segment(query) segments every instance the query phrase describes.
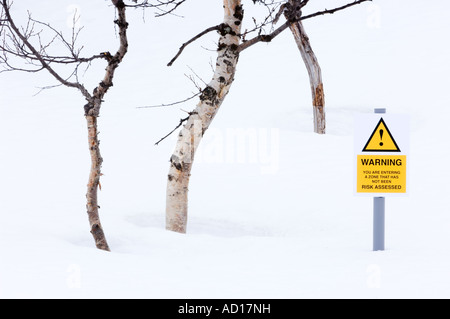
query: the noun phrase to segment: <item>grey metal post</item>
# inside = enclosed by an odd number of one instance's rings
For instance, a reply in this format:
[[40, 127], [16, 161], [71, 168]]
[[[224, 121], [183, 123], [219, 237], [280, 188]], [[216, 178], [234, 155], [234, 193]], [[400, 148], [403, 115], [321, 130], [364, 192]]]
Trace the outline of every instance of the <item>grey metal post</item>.
[[374, 197], [373, 204], [373, 251], [381, 251], [385, 250], [385, 197]]
[[[385, 251], [385, 197], [374, 197], [373, 202], [373, 251]], [[386, 108], [377, 108], [373, 111], [378, 114], [381, 113], [386, 113]]]

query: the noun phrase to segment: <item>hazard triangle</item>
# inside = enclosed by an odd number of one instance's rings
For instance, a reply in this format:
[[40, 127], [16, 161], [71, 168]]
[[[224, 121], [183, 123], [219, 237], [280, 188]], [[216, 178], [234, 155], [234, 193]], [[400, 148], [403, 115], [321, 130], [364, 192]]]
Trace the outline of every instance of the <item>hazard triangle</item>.
[[383, 119], [381, 118], [370, 137], [362, 151], [365, 152], [401, 152], [396, 142]]

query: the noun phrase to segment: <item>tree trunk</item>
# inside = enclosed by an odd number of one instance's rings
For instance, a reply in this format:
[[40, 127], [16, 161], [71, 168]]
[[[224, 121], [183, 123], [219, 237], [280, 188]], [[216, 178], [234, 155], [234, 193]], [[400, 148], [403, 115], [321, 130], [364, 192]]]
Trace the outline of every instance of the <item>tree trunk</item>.
[[186, 233], [188, 205], [188, 191], [190, 175], [195, 153], [202, 138], [226, 96], [233, 81], [239, 56], [238, 47], [240, 40], [239, 36], [243, 17], [243, 12], [240, 0], [224, 0], [224, 20], [219, 29], [220, 36], [215, 71], [212, 80], [202, 92], [199, 103], [195, 109], [190, 115], [179, 134], [175, 150], [170, 160], [166, 199], [166, 229], [182, 233]]
[[108, 63], [104, 77], [99, 86], [94, 89], [93, 96], [88, 98], [88, 103], [84, 107], [88, 130], [88, 139], [91, 161], [91, 166], [87, 188], [86, 198], [87, 200], [86, 207], [90, 225], [90, 231], [94, 238], [96, 246], [99, 249], [110, 251], [99, 217], [98, 193], [98, 189], [101, 188], [100, 179], [102, 175], [101, 171], [101, 167], [103, 160], [100, 153], [98, 134], [97, 120], [99, 116], [103, 98], [109, 89], [113, 84], [113, 80], [116, 70], [126, 54], [128, 50], [128, 44], [127, 33], [128, 23], [126, 19], [125, 11], [126, 7], [123, 0], [111, 0], [116, 7], [119, 18], [115, 22], [119, 27], [120, 47], [114, 56], [107, 52], [103, 53]]
[[326, 130], [325, 111], [325, 102], [321, 70], [317, 59], [312, 49], [307, 35], [300, 20], [291, 24], [290, 27], [304, 62], [308, 71], [312, 94], [314, 122], [314, 132], [321, 134], [325, 134]]
[[103, 160], [100, 153], [98, 136], [97, 121], [97, 117], [88, 115], [86, 117], [88, 129], [88, 139], [91, 161], [91, 166], [86, 195], [87, 202], [86, 207], [90, 225], [91, 233], [94, 238], [96, 246], [99, 249], [110, 251], [100, 221], [98, 209], [100, 208], [98, 204], [98, 188], [100, 187], [101, 167]]

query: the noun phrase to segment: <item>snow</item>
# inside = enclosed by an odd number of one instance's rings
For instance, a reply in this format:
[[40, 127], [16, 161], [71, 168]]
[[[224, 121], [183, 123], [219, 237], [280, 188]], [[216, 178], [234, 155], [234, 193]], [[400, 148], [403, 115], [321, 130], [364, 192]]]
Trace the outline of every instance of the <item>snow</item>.
[[[450, 45], [442, 37], [450, 27], [447, 15], [450, 4], [446, 1], [377, 0], [333, 15], [309, 20], [304, 23], [323, 71], [327, 109], [327, 135], [312, 134], [311, 98], [307, 73], [291, 35], [287, 31], [269, 44], [259, 44], [242, 53], [234, 85], [200, 147], [191, 178], [188, 231], [186, 236], [164, 230], [165, 192], [168, 163], [176, 139], [174, 135], [155, 147], [154, 143], [171, 130], [194, 107], [195, 101], [166, 108], [137, 108], [184, 99], [198, 89], [184, 76], [196, 74], [207, 83], [212, 73], [209, 63], [215, 59], [216, 34], [211, 34], [188, 47], [172, 68], [165, 67], [181, 44], [205, 28], [222, 22], [222, 7], [214, 1], [202, 2], [203, 10], [197, 10], [195, 0], [180, 7], [182, 18], [171, 16], [155, 20], [150, 12], [128, 10], [130, 48], [102, 107], [99, 121], [103, 169], [100, 216], [112, 253], [95, 249], [85, 213], [85, 191], [90, 163], [81, 95], [76, 90], [60, 87], [38, 93], [40, 87], [56, 83], [47, 74], [0, 73], [0, 298], [450, 298], [450, 235], [449, 178], [450, 144], [447, 133], [450, 99], [448, 84]], [[353, 130], [355, 114], [372, 113], [375, 107], [386, 107], [388, 113], [407, 114], [411, 120], [410, 144], [409, 197], [386, 197], [386, 251], [372, 252], [372, 198], [354, 196], [354, 172]], [[108, 1], [45, 1], [39, 4], [16, 2], [14, 13], [23, 17], [28, 8], [35, 18], [48, 21], [68, 34], [67, 20], [74, 4], [80, 8], [85, 55], [114, 50], [118, 41], [109, 24], [115, 15]], [[102, 79], [104, 64], [89, 68], [82, 81], [91, 89]], [[336, 1], [312, 1], [307, 12], [335, 6]], [[245, 1], [247, 19], [252, 15], [252, 2]]]

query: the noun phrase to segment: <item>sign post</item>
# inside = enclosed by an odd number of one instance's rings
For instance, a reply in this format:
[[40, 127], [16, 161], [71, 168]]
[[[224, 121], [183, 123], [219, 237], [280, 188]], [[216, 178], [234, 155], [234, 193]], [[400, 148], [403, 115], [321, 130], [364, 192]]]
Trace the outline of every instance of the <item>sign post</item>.
[[374, 114], [368, 115], [360, 115], [355, 123], [355, 139], [356, 169], [356, 193], [359, 195], [373, 196], [373, 251], [383, 251], [385, 248], [385, 196], [398, 196], [407, 195], [408, 191], [407, 180], [407, 160], [409, 149], [408, 119], [404, 116], [386, 114], [386, 109], [383, 108], [379, 109], [375, 109]]
[[[385, 251], [385, 197], [379, 197], [374, 197], [373, 200], [373, 251]], [[386, 113], [386, 109], [382, 108], [377, 108], [374, 110], [375, 114], [382, 114]], [[380, 135], [380, 140], [382, 135], [384, 135], [384, 132], [381, 128], [379, 131]], [[379, 142], [381, 143], [377, 145], [379, 145], [384, 142]]]
[[381, 251], [385, 250], [385, 197], [374, 197], [373, 200], [373, 251]]

